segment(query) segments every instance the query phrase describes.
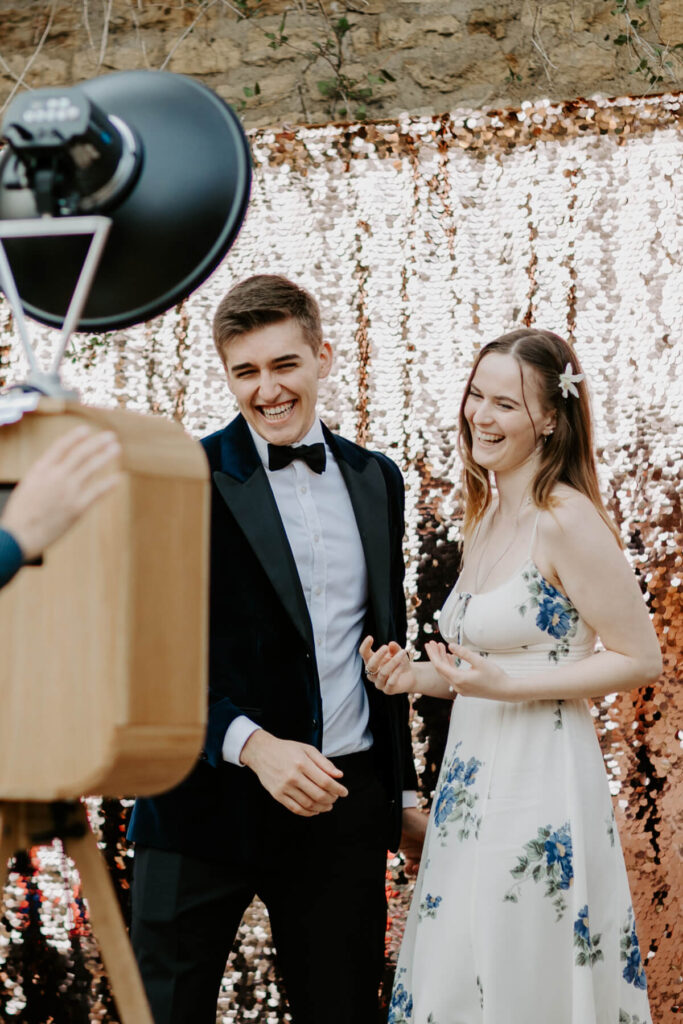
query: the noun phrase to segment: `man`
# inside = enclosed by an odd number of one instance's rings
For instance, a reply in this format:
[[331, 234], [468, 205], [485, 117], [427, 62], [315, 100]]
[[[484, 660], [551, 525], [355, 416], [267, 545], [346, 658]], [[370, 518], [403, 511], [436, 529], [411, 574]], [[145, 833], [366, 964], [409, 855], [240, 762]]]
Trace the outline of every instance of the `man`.
[[[265, 902], [295, 1024], [375, 1024], [384, 947], [386, 851], [400, 843], [402, 793], [415, 787], [406, 702], [383, 694], [365, 682], [358, 645], [367, 632], [381, 642], [405, 639], [405, 602], [402, 587], [403, 484], [395, 463], [328, 432], [316, 415], [317, 388], [332, 367], [332, 347], [323, 340], [318, 307], [310, 295], [285, 278], [261, 274], [235, 286], [220, 303], [214, 319], [214, 339], [240, 414], [224, 429], [203, 440], [213, 476], [209, 720], [204, 753], [190, 776], [177, 788], [156, 798], [136, 801], [129, 835], [136, 843], [132, 940], [157, 1024], [214, 1024], [219, 983], [242, 915], [255, 893]], [[415, 807], [403, 811], [414, 841], [423, 834], [423, 818]]]
[[120, 454], [120, 446], [114, 434], [109, 431], [94, 433], [84, 425], [75, 428], [55, 441], [32, 466], [10, 495], [0, 518], [0, 588], [6, 585], [26, 562], [33, 559], [58, 538], [100, 497], [110, 490], [120, 479], [119, 473], [102, 474], [102, 469]]

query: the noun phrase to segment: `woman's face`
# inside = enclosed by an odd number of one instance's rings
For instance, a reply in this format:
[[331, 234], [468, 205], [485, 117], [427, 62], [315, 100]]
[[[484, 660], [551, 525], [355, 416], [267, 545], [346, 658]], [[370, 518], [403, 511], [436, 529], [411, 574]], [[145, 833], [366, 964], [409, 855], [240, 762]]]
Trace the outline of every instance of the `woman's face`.
[[540, 391], [535, 372], [529, 367], [522, 364], [523, 390], [519, 364], [514, 357], [506, 353], [492, 352], [482, 358], [472, 379], [466, 399], [464, 414], [470, 427], [472, 438], [472, 455], [475, 462], [485, 469], [498, 474], [515, 469], [525, 463], [541, 448], [543, 434], [552, 432], [554, 414], [546, 412], [541, 406]]

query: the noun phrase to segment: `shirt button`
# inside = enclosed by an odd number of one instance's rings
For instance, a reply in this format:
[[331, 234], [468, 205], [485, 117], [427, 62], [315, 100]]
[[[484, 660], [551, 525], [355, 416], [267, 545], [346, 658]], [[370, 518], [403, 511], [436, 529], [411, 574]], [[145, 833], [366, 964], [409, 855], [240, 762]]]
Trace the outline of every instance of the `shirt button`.
[[302, 485], [300, 489], [300, 493], [304, 494], [308, 492], [307, 491], [308, 489], [306, 485]]
[[320, 539], [319, 534], [315, 534], [313, 538], [315, 543], [318, 543]]
[[323, 589], [319, 586], [316, 586], [314, 590], [315, 595], [319, 596], [321, 594], [322, 590]]
[[312, 723], [312, 727], [316, 729], [318, 728], [319, 722], [317, 718], [313, 718]]

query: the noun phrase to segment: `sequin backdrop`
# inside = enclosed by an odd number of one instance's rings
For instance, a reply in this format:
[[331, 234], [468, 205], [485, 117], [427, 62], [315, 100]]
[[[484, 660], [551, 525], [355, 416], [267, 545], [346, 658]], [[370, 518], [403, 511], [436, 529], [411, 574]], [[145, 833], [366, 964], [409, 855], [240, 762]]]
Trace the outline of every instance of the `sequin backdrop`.
[[[434, 616], [457, 572], [461, 511], [455, 438], [458, 403], [473, 355], [484, 342], [521, 323], [548, 327], [573, 339], [591, 385], [602, 486], [655, 621], [664, 652], [666, 670], [657, 686], [599, 701], [594, 710], [632, 885], [655, 1021], [670, 1024], [678, 1008], [676, 922], [681, 885], [680, 691], [676, 689], [676, 663], [683, 641], [680, 484], [683, 461], [682, 238], [683, 98], [666, 97], [528, 105], [517, 111], [459, 111], [440, 118], [404, 118], [394, 123], [262, 131], [251, 135], [255, 165], [253, 196], [246, 224], [233, 250], [208, 282], [177, 309], [136, 330], [75, 339], [63, 376], [88, 402], [178, 418], [196, 438], [223, 425], [234, 412], [210, 338], [210, 318], [217, 301], [232, 283], [256, 271], [283, 272], [316, 293], [338, 361], [321, 397], [324, 419], [335, 429], [394, 456], [407, 481], [406, 581], [412, 637], [419, 646], [436, 628]], [[76, 877], [55, 843], [12, 875], [0, 952], [4, 958], [0, 1006], [6, 1019], [45, 1021], [51, 999], [56, 1021], [116, 1020], [80, 901]], [[239, 936], [222, 992], [218, 1021], [287, 1021], [278, 990], [263, 907], [254, 903]], [[416, 702], [413, 727], [424, 801], [429, 802], [447, 726], [447, 708], [424, 699]], [[90, 803], [126, 907], [130, 858], [122, 837], [127, 805]], [[391, 922], [387, 940], [389, 976], [410, 895], [398, 858], [388, 868]], [[0, 376], [10, 382], [26, 372], [7, 308], [0, 305]], [[41, 357], [46, 360], [55, 339], [39, 330]]]

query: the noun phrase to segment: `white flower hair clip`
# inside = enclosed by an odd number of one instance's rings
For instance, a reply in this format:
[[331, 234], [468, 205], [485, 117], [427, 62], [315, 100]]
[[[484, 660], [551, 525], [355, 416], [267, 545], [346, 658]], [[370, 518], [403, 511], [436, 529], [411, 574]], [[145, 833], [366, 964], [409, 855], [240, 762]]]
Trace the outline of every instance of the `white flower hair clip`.
[[581, 373], [576, 374], [572, 373], [573, 368], [571, 363], [568, 362], [563, 373], [559, 373], [559, 386], [562, 392], [562, 396], [565, 400], [570, 392], [575, 397], [579, 398], [579, 393], [576, 385], [585, 379], [585, 375]]

